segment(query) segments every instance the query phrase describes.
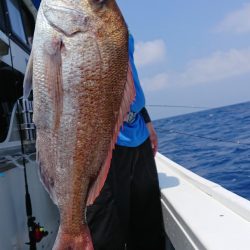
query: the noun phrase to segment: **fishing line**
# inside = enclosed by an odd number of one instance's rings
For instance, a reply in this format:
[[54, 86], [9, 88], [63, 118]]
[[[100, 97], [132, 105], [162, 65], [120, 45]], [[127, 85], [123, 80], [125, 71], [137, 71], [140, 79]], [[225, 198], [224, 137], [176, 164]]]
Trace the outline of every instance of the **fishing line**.
[[[228, 107], [228, 106], [210, 107], [196, 106], [182, 105], [178, 105], [160, 104], [146, 104], [146, 106], [154, 109], [155, 108], [177, 108], [194, 109], [201, 110], [201, 112], [204, 111], [211, 111], [211, 113], [214, 112], [214, 111], [224, 107]], [[237, 110], [229, 110], [225, 109], [227, 110], [223, 110], [223, 113], [228, 113], [235, 114], [233, 113], [239, 114], [239, 111]], [[238, 105], [243, 103], [237, 103], [235, 104], [228, 105], [231, 106]], [[243, 104], [245, 103], [244, 101]]]
[[166, 129], [156, 128], [156, 131], [163, 132], [167, 132], [176, 134], [183, 135], [191, 137], [195, 137], [197, 138], [204, 139], [212, 141], [228, 143], [245, 146], [250, 146], [250, 143], [245, 143], [238, 141], [224, 140], [224, 139], [209, 137], [204, 136], [200, 135], [192, 134], [177, 130], [170, 129]]
[[[204, 139], [212, 141], [228, 143], [245, 146], [250, 146], [250, 143], [245, 143], [238, 141], [226, 140], [218, 138], [209, 137], [205, 136], [192, 134], [177, 130], [170, 129], [166, 129], [156, 128], [157, 131], [162, 132], [166, 132], [173, 133], [181, 135], [185, 135], [190, 137], [194, 137], [202, 139]], [[180, 108], [199, 109], [211, 109], [211, 107], [190, 106], [184, 105], [177, 105], [159, 104], [148, 104], [147, 107], [166, 108]]]
[[150, 107], [154, 107], [159, 108], [157, 107], [164, 108], [180, 108], [195, 109], [210, 109], [210, 107], [204, 107], [194, 106], [180, 105], [176, 105], [160, 104], [148, 104], [145, 106]]

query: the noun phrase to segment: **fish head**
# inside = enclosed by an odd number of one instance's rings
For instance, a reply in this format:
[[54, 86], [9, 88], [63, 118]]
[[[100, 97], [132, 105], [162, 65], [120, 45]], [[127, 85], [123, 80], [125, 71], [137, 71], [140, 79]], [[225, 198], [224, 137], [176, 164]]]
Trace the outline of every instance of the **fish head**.
[[115, 39], [121, 42], [125, 39], [127, 44], [128, 36], [128, 29], [126, 23], [118, 6], [115, 0], [43, 0], [42, 4], [43, 14], [50, 25], [60, 32], [67, 36], [71, 36], [77, 33], [82, 32], [91, 34], [98, 39], [110, 37], [115, 37], [122, 38], [124, 39]]
[[87, 15], [89, 15], [91, 28], [95, 31], [97, 36], [99, 37], [104, 36], [108, 36], [114, 33], [123, 33], [127, 36], [128, 35], [128, 31], [126, 23], [118, 6], [115, 0], [85, 0], [84, 2], [88, 5], [86, 9], [86, 10], [91, 12]]

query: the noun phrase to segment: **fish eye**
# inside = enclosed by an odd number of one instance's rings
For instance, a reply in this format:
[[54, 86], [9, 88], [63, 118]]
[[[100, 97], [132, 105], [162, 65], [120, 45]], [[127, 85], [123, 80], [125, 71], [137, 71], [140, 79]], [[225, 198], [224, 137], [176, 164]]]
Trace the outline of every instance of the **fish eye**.
[[89, 0], [89, 1], [92, 6], [94, 11], [99, 11], [103, 9], [104, 9], [104, 7], [108, 5], [108, 3], [112, 0]]
[[93, 0], [91, 1], [95, 4], [101, 5], [99, 4], [105, 4], [103, 3], [107, 2], [107, 0]]

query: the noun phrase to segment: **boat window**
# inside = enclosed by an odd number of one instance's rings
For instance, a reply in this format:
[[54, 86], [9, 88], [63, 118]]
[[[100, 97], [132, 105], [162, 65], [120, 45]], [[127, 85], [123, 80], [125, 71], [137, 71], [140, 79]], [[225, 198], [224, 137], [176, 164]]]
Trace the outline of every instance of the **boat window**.
[[33, 37], [33, 35], [35, 27], [35, 23], [33, 15], [30, 12], [24, 4], [21, 4], [21, 11], [23, 19], [24, 27], [26, 36], [28, 39], [28, 44], [31, 48]]
[[26, 36], [25, 35], [25, 31], [23, 25], [21, 13], [19, 9], [19, 5], [17, 0], [10, 0], [5, 3], [7, 3], [7, 7], [8, 9], [10, 22], [13, 33], [23, 42], [26, 44], [27, 44]]
[[5, 31], [6, 30], [5, 25], [4, 12], [2, 2], [0, 2], [0, 30]]
[[16, 0], [9, 0], [7, 1], [6, 1], [9, 14], [9, 15], [11, 30], [14, 36], [14, 38], [16, 37], [20, 41], [27, 46], [28, 45], [31, 49], [33, 35], [35, 26], [35, 22], [34, 18], [32, 14], [23, 2]]
[[9, 66], [6, 64], [2, 62], [0, 62], [0, 80], [1, 78], [0, 85], [0, 142], [2, 142], [6, 139], [8, 132], [10, 124], [11, 116], [14, 105], [18, 97], [22, 96], [22, 87], [23, 75], [19, 72], [14, 70]]

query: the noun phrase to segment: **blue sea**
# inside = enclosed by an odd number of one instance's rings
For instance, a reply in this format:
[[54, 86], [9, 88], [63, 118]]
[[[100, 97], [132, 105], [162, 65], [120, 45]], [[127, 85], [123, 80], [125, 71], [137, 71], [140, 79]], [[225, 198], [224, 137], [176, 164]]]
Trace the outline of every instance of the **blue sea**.
[[250, 102], [238, 104], [179, 116], [153, 121], [158, 134], [159, 142], [159, 152], [167, 157], [199, 175], [221, 185], [225, 188], [249, 200], [250, 200]]

